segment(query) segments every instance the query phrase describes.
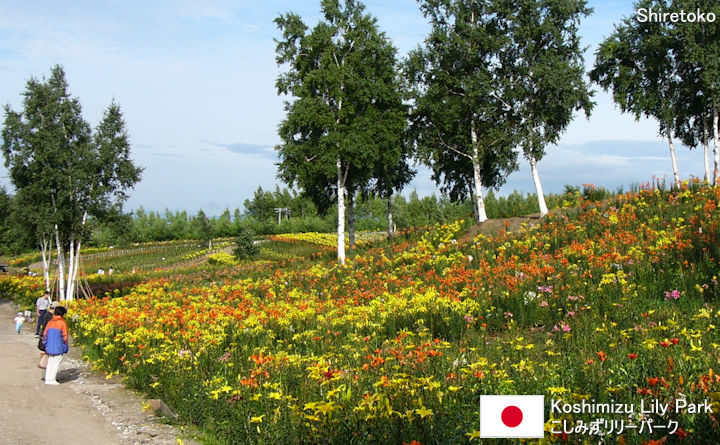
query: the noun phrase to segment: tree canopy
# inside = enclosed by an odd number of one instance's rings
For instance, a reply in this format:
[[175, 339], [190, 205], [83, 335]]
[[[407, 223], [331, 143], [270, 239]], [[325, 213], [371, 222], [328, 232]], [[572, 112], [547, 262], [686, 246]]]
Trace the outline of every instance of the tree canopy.
[[405, 123], [401, 93], [398, 88], [396, 65], [396, 50], [385, 35], [378, 30], [376, 19], [366, 13], [362, 4], [353, 0], [322, 0], [321, 7], [323, 19], [310, 31], [297, 14], [289, 13], [280, 16], [274, 21], [282, 32], [282, 39], [276, 42], [277, 63], [288, 68], [277, 80], [278, 93], [293, 98], [285, 103], [286, 117], [278, 127], [282, 143], [276, 147], [280, 156], [279, 177], [292, 186], [296, 184], [322, 209], [334, 197], [338, 204], [338, 259], [344, 263], [345, 195], [354, 193], [371, 182], [376, 165], [384, 160], [382, 153], [390, 147], [400, 144]]
[[[720, 162], [720, 153], [718, 149], [717, 102], [719, 97], [720, 57], [720, 23], [680, 22], [649, 20], [639, 20], [630, 16], [616, 26], [615, 31], [603, 41], [597, 51], [595, 64], [590, 74], [591, 79], [610, 92], [622, 111], [632, 113], [636, 118], [653, 117], [658, 121], [660, 134], [667, 138], [671, 155], [675, 184], [680, 181], [672, 137], [677, 136], [691, 146], [696, 146], [700, 140], [706, 145], [709, 137], [709, 123], [712, 119], [715, 157], [715, 178]], [[639, 0], [634, 5], [634, 9], [662, 11], [668, 13], [699, 9], [706, 13], [715, 12], [720, 14], [720, 5], [713, 1], [657, 0]]]
[[[71, 96], [63, 68], [56, 65], [47, 80], [30, 79], [27, 83], [21, 112], [16, 112], [6, 105], [2, 149], [18, 201], [23, 203], [27, 219], [39, 236], [39, 244], [45, 247], [53, 236], [58, 254], [60, 297], [72, 299], [73, 288], [81, 241], [88, 236], [87, 217], [93, 217], [100, 220], [114, 213], [116, 208], [127, 198], [126, 191], [139, 181], [142, 169], [136, 166], [130, 157], [130, 143], [120, 108], [115, 102], [108, 107], [94, 132], [83, 117], [79, 100]], [[64, 286], [65, 252], [69, 253], [67, 268], [68, 273], [67, 294]]]
[[467, 2], [457, 0], [421, 1], [421, 10], [432, 26], [430, 34], [425, 40], [425, 46], [411, 52], [405, 65], [405, 71], [413, 90], [414, 106], [411, 115], [411, 133], [417, 148], [418, 158], [433, 169], [433, 178], [452, 199], [464, 199], [468, 194], [468, 185], [472, 184], [469, 191], [475, 196], [476, 219], [481, 222], [487, 219], [482, 198], [482, 187], [498, 187], [503, 184], [507, 175], [517, 167], [513, 146], [512, 113], [505, 100], [511, 88], [506, 67], [499, 63], [500, 56], [512, 42], [506, 33], [506, 24], [498, 14], [499, 1]]

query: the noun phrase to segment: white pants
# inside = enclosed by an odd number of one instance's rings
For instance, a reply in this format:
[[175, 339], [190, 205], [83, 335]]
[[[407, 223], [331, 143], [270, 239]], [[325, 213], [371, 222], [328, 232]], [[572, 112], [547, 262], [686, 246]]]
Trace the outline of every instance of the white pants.
[[61, 362], [63, 358], [63, 355], [48, 355], [48, 362], [45, 375], [45, 383], [52, 382], [56, 382], [56, 376]]

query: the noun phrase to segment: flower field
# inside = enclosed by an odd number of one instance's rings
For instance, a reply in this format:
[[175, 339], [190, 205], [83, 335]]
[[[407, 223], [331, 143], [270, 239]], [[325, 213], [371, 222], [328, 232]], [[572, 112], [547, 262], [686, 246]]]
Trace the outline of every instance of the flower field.
[[117, 271], [129, 272], [134, 269], [138, 271], [143, 270], [149, 271], [161, 268], [175, 267], [206, 255], [231, 244], [229, 241], [220, 241], [215, 243], [212, 249], [208, 249], [206, 244], [195, 242], [180, 242], [148, 243], [144, 245], [127, 249], [106, 250], [100, 253], [92, 254], [83, 258], [84, 266], [88, 272], [93, 272], [101, 268], [108, 270], [111, 266]]
[[[720, 190], [687, 183], [679, 191], [639, 190], [599, 203], [580, 200], [579, 206], [550, 215], [537, 228], [465, 239], [458, 223], [409, 232], [359, 249], [342, 268], [327, 255], [248, 263], [223, 269], [210, 269], [146, 280], [124, 297], [75, 302], [71, 330], [96, 367], [110, 374], [119, 374], [153, 398], [161, 398], [183, 419], [201, 426], [218, 443], [395, 443], [400, 444], [473, 443], [479, 440], [478, 400], [481, 394], [545, 394], [546, 437], [524, 443], [720, 443], [720, 285], [717, 277], [720, 258]], [[598, 417], [587, 414], [550, 412], [550, 398], [569, 403], [584, 401], [633, 403], [654, 400], [672, 404], [676, 399], [712, 404], [714, 413], [670, 412], [664, 416], [636, 413], [611, 417], [624, 423], [624, 431], [601, 431], [594, 436], [578, 428]], [[651, 429], [649, 419], [676, 427]]]

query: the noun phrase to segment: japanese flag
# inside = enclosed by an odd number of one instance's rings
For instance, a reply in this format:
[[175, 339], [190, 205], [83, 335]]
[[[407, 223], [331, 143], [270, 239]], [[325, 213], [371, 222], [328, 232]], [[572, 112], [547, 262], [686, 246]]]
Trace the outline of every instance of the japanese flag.
[[480, 395], [480, 438], [544, 438], [544, 395]]

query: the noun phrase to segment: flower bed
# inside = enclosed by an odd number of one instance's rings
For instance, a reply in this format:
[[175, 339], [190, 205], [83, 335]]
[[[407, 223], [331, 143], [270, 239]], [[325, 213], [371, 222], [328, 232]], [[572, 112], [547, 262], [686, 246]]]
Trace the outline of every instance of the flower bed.
[[[203, 426], [222, 443], [460, 443], [478, 440], [478, 402], [480, 394], [541, 394], [568, 403], [582, 401], [639, 403], [651, 399], [669, 403], [681, 398], [698, 403], [707, 399], [716, 409], [714, 414], [669, 413], [666, 419], [677, 422], [677, 430], [630, 431], [610, 436], [610, 442], [641, 443], [655, 440], [673, 443], [685, 436], [694, 443], [720, 442], [720, 378], [717, 374], [720, 357], [720, 287], [717, 280], [720, 189], [686, 185], [679, 191], [641, 190], [598, 203], [581, 201], [577, 209], [548, 217], [538, 228], [459, 242], [460, 223], [439, 226], [420, 236], [398, 236], [395, 241], [350, 257], [346, 267], [338, 267], [329, 257], [297, 258], [275, 263], [251, 263], [224, 270], [202, 271], [148, 280], [122, 298], [77, 302], [72, 327], [87, 356], [108, 373], [121, 373], [150, 397], [161, 398], [186, 420]], [[588, 416], [575, 413], [550, 413], [546, 402], [546, 442], [581, 442], [582, 436], [549, 433], [559, 420], [576, 427]], [[627, 425], [641, 426], [645, 420], [637, 413], [623, 419]]]

